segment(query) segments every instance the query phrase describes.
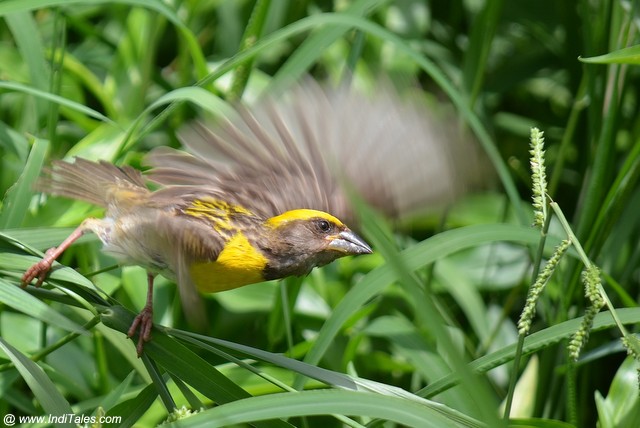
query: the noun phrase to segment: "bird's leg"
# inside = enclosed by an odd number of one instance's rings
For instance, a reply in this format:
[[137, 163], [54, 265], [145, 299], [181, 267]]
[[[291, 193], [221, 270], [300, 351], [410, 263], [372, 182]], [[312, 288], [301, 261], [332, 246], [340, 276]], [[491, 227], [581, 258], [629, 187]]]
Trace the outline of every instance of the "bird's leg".
[[143, 350], [144, 344], [150, 340], [151, 336], [151, 330], [153, 326], [153, 291], [154, 275], [150, 273], [147, 273], [148, 287], [146, 303], [144, 307], [134, 320], [127, 334], [130, 339], [135, 335], [136, 331], [138, 331], [139, 336], [136, 348], [138, 357], [141, 357]]
[[33, 280], [37, 278], [37, 282], [35, 283], [35, 287], [40, 287], [43, 283], [54, 261], [74, 242], [86, 233], [94, 230], [94, 228], [99, 221], [91, 218], [83, 221], [81, 225], [76, 228], [58, 247], [53, 247], [46, 251], [44, 256], [41, 260], [30, 267], [23, 275], [21, 279], [21, 287], [24, 288]]

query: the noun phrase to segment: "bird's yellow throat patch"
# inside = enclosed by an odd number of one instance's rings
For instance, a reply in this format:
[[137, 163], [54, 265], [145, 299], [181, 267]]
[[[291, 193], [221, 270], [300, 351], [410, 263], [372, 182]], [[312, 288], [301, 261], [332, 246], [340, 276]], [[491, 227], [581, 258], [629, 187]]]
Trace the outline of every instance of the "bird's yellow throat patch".
[[263, 272], [267, 264], [267, 260], [258, 250], [253, 247], [244, 234], [238, 232], [228, 241], [215, 261], [194, 263], [190, 268], [191, 277], [199, 291], [206, 293], [212, 293], [231, 289], [258, 282], [264, 281]]

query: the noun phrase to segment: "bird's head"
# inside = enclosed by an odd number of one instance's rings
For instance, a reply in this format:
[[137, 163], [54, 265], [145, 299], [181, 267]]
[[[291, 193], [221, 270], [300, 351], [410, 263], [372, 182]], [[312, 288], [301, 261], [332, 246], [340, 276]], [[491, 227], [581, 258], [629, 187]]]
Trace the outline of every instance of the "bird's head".
[[268, 280], [293, 275], [299, 276], [308, 274], [313, 267], [325, 265], [343, 256], [372, 253], [371, 249], [366, 242], [335, 217], [322, 211], [303, 209], [296, 209], [268, 219], [265, 224], [268, 231], [268, 239], [261, 246], [269, 261], [268, 267], [265, 272]]

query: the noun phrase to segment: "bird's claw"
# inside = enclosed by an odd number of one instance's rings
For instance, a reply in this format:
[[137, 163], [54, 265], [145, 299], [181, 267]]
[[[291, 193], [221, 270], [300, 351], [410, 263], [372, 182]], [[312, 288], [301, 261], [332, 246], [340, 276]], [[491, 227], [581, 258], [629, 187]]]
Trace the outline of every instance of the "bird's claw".
[[56, 259], [52, 256], [57, 248], [52, 248], [47, 250], [44, 257], [39, 261], [31, 266], [23, 275], [21, 279], [21, 287], [24, 288], [29, 284], [35, 279], [37, 278], [37, 282], [35, 283], [35, 287], [40, 287], [43, 283], [47, 275], [51, 269], [53, 262]]
[[131, 339], [138, 331], [138, 341], [136, 347], [138, 357], [141, 357], [145, 343], [151, 340], [151, 330], [153, 326], [153, 311], [151, 307], [145, 307], [136, 317], [128, 331], [127, 336]]

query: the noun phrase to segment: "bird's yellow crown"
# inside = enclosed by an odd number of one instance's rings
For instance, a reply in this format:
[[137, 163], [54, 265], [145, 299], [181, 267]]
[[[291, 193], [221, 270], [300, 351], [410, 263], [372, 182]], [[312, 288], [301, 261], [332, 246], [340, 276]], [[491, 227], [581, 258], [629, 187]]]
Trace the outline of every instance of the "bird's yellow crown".
[[276, 228], [292, 221], [301, 220], [309, 220], [315, 218], [322, 218], [333, 223], [338, 226], [343, 226], [343, 223], [335, 217], [325, 212], [311, 209], [294, 209], [296, 210], [291, 210], [277, 216], [272, 217], [267, 220], [266, 224], [271, 227]]

